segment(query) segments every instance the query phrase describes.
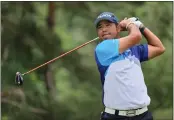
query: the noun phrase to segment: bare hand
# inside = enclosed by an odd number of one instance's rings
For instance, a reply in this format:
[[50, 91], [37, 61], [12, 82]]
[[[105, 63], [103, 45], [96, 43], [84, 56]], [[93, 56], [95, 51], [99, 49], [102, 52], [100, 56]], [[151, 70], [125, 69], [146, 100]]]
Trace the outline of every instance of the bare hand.
[[127, 31], [126, 27], [128, 23], [132, 22], [128, 19], [126, 17], [125, 19], [121, 21], [118, 25], [118, 29], [121, 31]]

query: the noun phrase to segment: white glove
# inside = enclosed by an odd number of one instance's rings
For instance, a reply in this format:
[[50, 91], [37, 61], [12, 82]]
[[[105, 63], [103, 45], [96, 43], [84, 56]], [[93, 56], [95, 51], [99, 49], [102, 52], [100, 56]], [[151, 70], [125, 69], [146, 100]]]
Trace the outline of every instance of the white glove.
[[140, 28], [144, 27], [143, 23], [139, 20], [140, 19], [136, 17], [132, 17], [127, 20], [129, 20], [135, 24], [138, 28]]
[[132, 22], [134, 22], [139, 20], [140, 19], [136, 17], [132, 17], [127, 19], [130, 20]]

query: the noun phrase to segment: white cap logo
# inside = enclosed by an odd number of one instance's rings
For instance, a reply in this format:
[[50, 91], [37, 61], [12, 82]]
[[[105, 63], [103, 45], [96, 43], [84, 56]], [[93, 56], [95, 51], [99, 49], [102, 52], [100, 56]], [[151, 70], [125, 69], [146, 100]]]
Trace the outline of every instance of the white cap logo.
[[111, 17], [111, 15], [109, 14], [103, 14], [99, 16], [98, 17], [98, 18], [107, 17]]

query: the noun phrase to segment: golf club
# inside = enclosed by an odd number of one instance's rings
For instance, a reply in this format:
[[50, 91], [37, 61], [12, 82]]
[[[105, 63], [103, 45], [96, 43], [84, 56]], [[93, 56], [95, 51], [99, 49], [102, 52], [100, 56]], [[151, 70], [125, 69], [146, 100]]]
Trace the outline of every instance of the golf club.
[[99, 39], [99, 37], [96, 38], [85, 43], [79, 46], [78, 46], [75, 48], [57, 57], [49, 61], [34, 68], [22, 74], [20, 72], [16, 72], [15, 83], [18, 85], [22, 85], [24, 80], [23, 81], [23, 76], [32, 72], [33, 71], [38, 69], [50, 63], [51, 63], [56, 60], [74, 51], [83, 47], [83, 46], [87, 46], [86, 45]]

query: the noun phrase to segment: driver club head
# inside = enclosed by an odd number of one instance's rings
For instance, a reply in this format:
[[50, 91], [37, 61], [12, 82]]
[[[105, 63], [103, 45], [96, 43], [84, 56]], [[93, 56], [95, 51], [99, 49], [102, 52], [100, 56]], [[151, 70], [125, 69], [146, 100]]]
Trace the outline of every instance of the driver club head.
[[20, 72], [16, 72], [15, 83], [15, 84], [20, 85], [24, 84], [23, 83], [23, 78], [21, 73]]

